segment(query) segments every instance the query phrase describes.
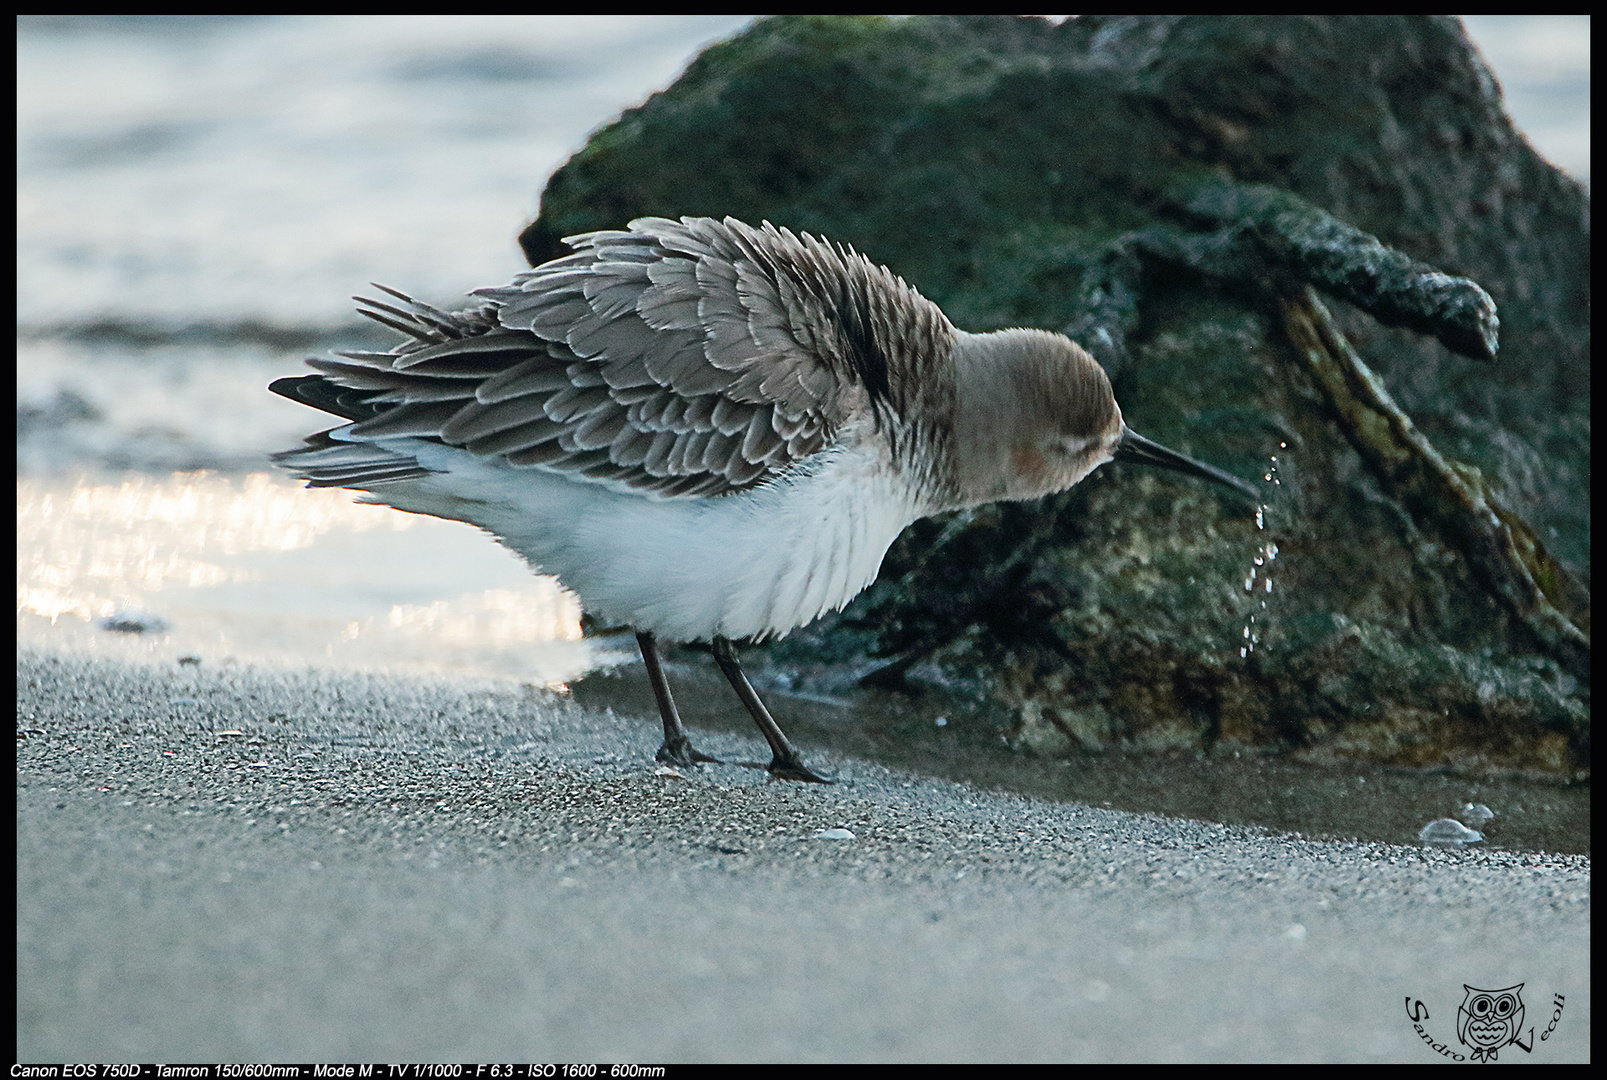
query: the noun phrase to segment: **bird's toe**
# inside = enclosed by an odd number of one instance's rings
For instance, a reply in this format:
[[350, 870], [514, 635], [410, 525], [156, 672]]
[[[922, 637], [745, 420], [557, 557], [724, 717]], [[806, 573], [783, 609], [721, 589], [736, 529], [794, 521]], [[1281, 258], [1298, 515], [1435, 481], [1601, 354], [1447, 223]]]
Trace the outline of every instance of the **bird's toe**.
[[721, 763], [719, 759], [696, 750], [689, 739], [681, 739], [672, 744], [669, 740], [662, 743], [655, 755], [655, 760], [671, 765], [688, 767], [701, 763]]
[[767, 768], [772, 778], [776, 779], [825, 784], [834, 784], [836, 780], [821, 775], [810, 768], [797, 756], [784, 757], [777, 754]]

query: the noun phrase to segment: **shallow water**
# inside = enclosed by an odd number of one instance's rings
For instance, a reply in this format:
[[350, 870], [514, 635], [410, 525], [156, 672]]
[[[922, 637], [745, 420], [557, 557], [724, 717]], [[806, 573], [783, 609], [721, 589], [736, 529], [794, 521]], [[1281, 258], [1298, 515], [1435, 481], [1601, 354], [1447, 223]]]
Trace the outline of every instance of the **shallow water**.
[[469, 525], [355, 504], [347, 491], [305, 490], [286, 478], [262, 474], [237, 479], [202, 473], [106, 482], [18, 480], [18, 643], [34, 647], [176, 663], [304, 665], [414, 673], [432, 671], [508, 678], [559, 687], [590, 669], [608, 653], [581, 639], [579, 604], [550, 577], [533, 575], [520, 559]]
[[[789, 693], [792, 671], [760, 668], [748, 672], [784, 730], [804, 748], [810, 764], [829, 770], [829, 754], [842, 754], [1011, 793], [1144, 813], [1262, 827], [1312, 837], [1417, 845], [1419, 831], [1431, 820], [1458, 815], [1467, 803], [1487, 805], [1497, 816], [1484, 827], [1486, 848], [1590, 854], [1590, 785], [1516, 776], [1473, 776], [1449, 770], [1402, 769], [1344, 762], [1294, 760], [1228, 749], [1213, 753], [1074, 753], [1066, 757], [1038, 757], [1008, 748], [999, 736], [1006, 718], [933, 689], [914, 697], [891, 692], [848, 689], [826, 696]], [[755, 727], [708, 657], [685, 650], [671, 654], [667, 668], [681, 714], [694, 733], [701, 728], [755, 736]], [[650, 687], [639, 663], [600, 671], [571, 687], [578, 702], [642, 719], [641, 748], [645, 759], [661, 738]]]

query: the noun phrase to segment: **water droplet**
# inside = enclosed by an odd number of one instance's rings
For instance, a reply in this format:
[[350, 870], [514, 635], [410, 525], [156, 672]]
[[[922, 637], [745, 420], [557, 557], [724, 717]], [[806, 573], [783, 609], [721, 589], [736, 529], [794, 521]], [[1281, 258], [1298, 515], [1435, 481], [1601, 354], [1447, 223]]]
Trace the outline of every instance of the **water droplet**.
[[1481, 804], [1465, 803], [1457, 815], [1469, 826], [1475, 828], [1482, 828], [1484, 824], [1493, 819], [1496, 815], [1488, 806]]
[[1419, 834], [1419, 838], [1425, 845], [1444, 848], [1457, 849], [1483, 840], [1482, 833], [1469, 829], [1454, 819], [1444, 818], [1432, 821], [1423, 827]]

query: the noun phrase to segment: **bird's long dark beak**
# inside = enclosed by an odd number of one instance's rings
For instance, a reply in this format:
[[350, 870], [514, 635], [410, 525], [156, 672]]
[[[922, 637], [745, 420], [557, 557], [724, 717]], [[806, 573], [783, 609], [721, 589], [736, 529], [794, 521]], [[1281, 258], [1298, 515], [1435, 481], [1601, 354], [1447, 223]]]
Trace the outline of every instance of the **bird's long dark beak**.
[[1138, 434], [1124, 424], [1121, 438], [1116, 449], [1115, 460], [1141, 463], [1199, 477], [1233, 489], [1259, 505], [1262, 498], [1261, 492], [1253, 484], [1225, 471], [1167, 448]]

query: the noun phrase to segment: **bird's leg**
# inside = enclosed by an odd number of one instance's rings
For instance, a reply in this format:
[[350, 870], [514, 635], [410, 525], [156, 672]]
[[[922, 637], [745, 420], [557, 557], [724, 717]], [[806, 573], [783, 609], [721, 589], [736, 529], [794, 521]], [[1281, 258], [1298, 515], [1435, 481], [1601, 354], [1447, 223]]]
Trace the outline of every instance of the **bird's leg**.
[[713, 654], [722, 671], [760, 729], [772, 749], [773, 757], [768, 770], [775, 778], [822, 783], [834, 783], [830, 779], [820, 776], [805, 765], [798, 751], [780, 729], [742, 671], [734, 650], [729, 640], [716, 635], [711, 642]]
[[655, 756], [657, 760], [675, 765], [689, 766], [699, 762], [717, 762], [720, 760], [695, 750], [681, 721], [656, 650], [654, 635], [650, 632], [638, 632], [636, 636], [661, 715], [664, 729], [664, 741]]

